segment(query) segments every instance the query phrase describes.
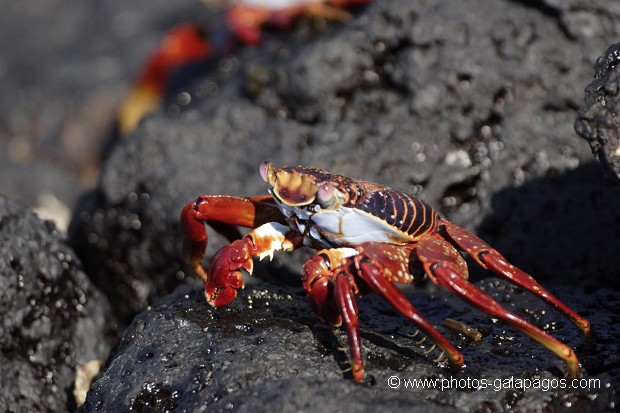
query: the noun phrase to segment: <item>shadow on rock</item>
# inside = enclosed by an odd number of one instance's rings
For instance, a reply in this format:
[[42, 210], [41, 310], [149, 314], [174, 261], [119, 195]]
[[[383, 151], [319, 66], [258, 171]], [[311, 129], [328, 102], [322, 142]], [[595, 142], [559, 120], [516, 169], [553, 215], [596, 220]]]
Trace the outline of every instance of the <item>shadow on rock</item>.
[[599, 165], [591, 163], [559, 175], [530, 181], [521, 186], [502, 189], [491, 197], [492, 213], [485, 218], [479, 228], [480, 236], [501, 252], [514, 264], [529, 272], [539, 280], [551, 280], [572, 285], [585, 290], [592, 290], [605, 286], [620, 288], [620, 279], [617, 265], [620, 234], [620, 191], [606, 180]]

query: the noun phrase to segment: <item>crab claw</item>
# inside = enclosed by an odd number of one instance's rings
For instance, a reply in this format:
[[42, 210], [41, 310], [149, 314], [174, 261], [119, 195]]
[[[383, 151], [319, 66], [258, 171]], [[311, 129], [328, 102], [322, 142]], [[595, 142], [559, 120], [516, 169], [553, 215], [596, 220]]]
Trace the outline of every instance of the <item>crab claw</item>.
[[244, 288], [244, 283], [241, 272], [242, 268], [252, 274], [253, 266], [253, 262], [252, 257], [256, 249], [252, 240], [249, 236], [235, 241], [219, 250], [212, 261], [205, 284], [205, 294], [207, 302], [214, 307], [220, 307], [228, 304], [236, 297], [238, 288]]

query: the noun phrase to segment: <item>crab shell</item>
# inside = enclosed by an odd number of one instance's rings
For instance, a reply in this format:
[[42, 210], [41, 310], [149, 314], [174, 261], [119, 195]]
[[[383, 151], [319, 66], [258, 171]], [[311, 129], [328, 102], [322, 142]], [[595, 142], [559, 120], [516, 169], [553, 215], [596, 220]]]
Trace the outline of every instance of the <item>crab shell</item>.
[[[269, 186], [269, 191], [283, 214], [289, 221], [292, 227], [304, 235], [310, 244], [317, 243], [326, 248], [353, 246], [366, 242], [383, 242], [398, 244], [404, 244], [416, 241], [421, 234], [435, 229], [439, 218], [436, 212], [422, 201], [401, 192], [366, 181], [352, 179], [316, 168], [300, 166], [277, 169], [268, 161], [260, 165], [260, 175]], [[416, 231], [409, 231], [412, 227]]]

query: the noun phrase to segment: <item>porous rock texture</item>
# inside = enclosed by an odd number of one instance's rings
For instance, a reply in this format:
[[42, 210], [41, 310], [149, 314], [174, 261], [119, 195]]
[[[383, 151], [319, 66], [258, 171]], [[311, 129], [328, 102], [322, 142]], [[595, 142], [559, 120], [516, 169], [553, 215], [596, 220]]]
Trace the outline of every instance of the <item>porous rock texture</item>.
[[431, 286], [409, 294], [417, 307], [437, 326], [448, 316], [482, 331], [483, 339], [478, 342], [444, 328], [448, 338], [463, 350], [467, 367], [456, 373], [433, 362], [440, 354], [427, 340], [376, 296], [369, 296], [359, 300], [367, 375], [363, 384], [354, 384], [348, 371], [346, 334], [333, 331], [314, 317], [301, 291], [267, 283], [248, 286], [230, 306], [215, 310], [205, 306], [203, 293], [185, 285], [136, 317], [123, 335], [109, 360], [104, 374], [94, 385], [81, 412], [112, 411], [274, 411], [376, 411], [379, 405], [383, 411], [449, 412], [456, 411], [503, 411], [514, 408], [520, 411], [562, 410], [572, 406], [572, 411], [605, 411], [618, 400], [612, 383], [617, 382], [617, 369], [618, 357], [615, 335], [619, 332], [606, 305], [619, 306], [619, 292], [607, 289], [587, 297], [563, 287], [553, 290], [585, 315], [601, 312], [594, 320], [601, 333], [595, 348], [583, 341], [572, 325], [535, 299], [502, 282], [479, 282], [480, 287], [513, 311], [525, 312], [528, 318], [576, 349], [587, 372], [583, 379], [597, 379], [589, 388], [567, 388], [571, 382], [563, 376], [564, 366], [547, 351], [523, 336], [463, 305], [457, 300]]
[[65, 412], [76, 408], [72, 393], [76, 368], [80, 365], [94, 359], [105, 359], [117, 332], [110, 307], [105, 297], [96, 289], [85, 275], [75, 254], [52, 224], [41, 220], [21, 203], [0, 196], [0, 293], [0, 312], [2, 319], [0, 327], [0, 409], [4, 412]]
[[620, 78], [620, 43], [616, 43], [608, 48], [603, 55], [598, 58], [594, 67], [595, 71], [594, 79], [586, 89], [585, 105], [579, 110], [578, 118], [575, 123], [575, 130], [589, 143], [593, 153], [611, 176], [620, 179], [620, 124], [618, 120], [618, 115], [620, 96], [618, 82]]
[[[471, 270], [474, 283], [576, 349], [586, 377], [599, 379], [601, 388], [540, 390], [515, 387], [441, 390], [389, 388], [388, 377], [480, 379], [538, 378], [550, 381], [563, 378], [563, 365], [540, 346], [429, 285], [408, 293], [436, 326], [449, 316], [483, 331], [482, 342], [473, 342], [444, 328], [447, 336], [461, 346], [468, 362], [465, 371], [452, 373], [435, 365], [427, 343], [404, 336], [416, 332], [375, 296], [359, 300], [369, 380], [359, 387], [347, 379], [343, 335], [335, 335], [313, 316], [299, 285], [299, 271], [309, 252], [277, 256], [275, 262], [260, 267], [261, 279], [248, 278], [248, 287], [229, 308], [208, 309], [198, 288], [184, 285], [136, 317], [124, 334], [81, 411], [129, 410], [266, 411], [275, 406], [284, 411], [376, 410], [378, 404], [388, 410], [456, 411], [611, 409], [617, 404], [618, 365], [615, 318], [619, 315], [617, 255], [620, 196], [603, 178], [586, 145], [574, 133], [575, 112], [583, 100], [583, 89], [592, 77], [592, 62], [618, 35], [619, 13], [613, 1], [585, 5], [577, 1], [402, 1], [373, 2], [346, 25], [331, 25], [324, 33], [304, 26], [291, 34], [269, 33], [257, 48], [243, 48], [194, 81], [162, 108], [113, 150], [103, 169], [98, 188], [82, 200], [74, 216], [70, 237], [94, 282], [106, 292], [125, 321], [192, 275], [181, 261], [178, 217], [182, 206], [202, 193], [244, 195], [265, 193], [256, 167], [266, 158], [278, 166], [301, 163], [356, 177], [377, 181], [423, 197], [445, 217], [476, 232], [592, 322], [597, 338], [592, 343], [582, 340], [577, 329], [550, 308], [500, 281], [480, 281], [481, 270]], [[225, 240], [211, 231], [206, 263]]]

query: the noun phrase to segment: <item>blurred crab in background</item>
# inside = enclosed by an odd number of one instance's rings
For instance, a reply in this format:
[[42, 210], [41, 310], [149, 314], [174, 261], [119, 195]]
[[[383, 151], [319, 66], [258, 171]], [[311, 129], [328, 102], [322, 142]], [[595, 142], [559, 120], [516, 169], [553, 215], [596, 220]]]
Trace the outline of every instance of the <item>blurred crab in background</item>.
[[[260, 175], [267, 185], [269, 195], [248, 197], [217, 195], [203, 195], [184, 206], [180, 219], [185, 257], [197, 275], [205, 281], [206, 302], [215, 307], [225, 306], [236, 297], [238, 288], [244, 288], [241, 270], [253, 271], [253, 257], [272, 257], [275, 251], [292, 251], [303, 246], [319, 250], [303, 267], [302, 283], [316, 314], [324, 321], [334, 326], [344, 325], [348, 336], [353, 379], [362, 382], [364, 372], [356, 295], [371, 292], [379, 294], [398, 312], [410, 320], [430, 338], [454, 366], [463, 366], [463, 356], [411, 303], [395, 283], [412, 283], [425, 277], [472, 305], [514, 327], [565, 361], [569, 377], [579, 376], [579, 362], [572, 349], [523, 318], [509, 311], [468, 281], [468, 269], [461, 252], [467, 253], [480, 265], [537, 296], [561, 312], [587, 335], [591, 324], [547, 291], [529, 275], [511, 264], [497, 251], [469, 231], [443, 218], [425, 202], [409, 194], [374, 183], [338, 175], [320, 169], [304, 166], [277, 168], [267, 162], [260, 165]], [[219, 250], [207, 271], [202, 264], [208, 240], [205, 223], [228, 235], [237, 226], [253, 228], [248, 234]]]
[[234, 51], [237, 45], [257, 45], [261, 39], [261, 31], [265, 25], [281, 29], [290, 29], [297, 18], [305, 16], [315, 19], [320, 18], [345, 22], [351, 18], [351, 14], [343, 9], [350, 6], [368, 4], [373, 0], [203, 0], [207, 5], [224, 10], [224, 25], [209, 30], [189, 23], [181, 24], [170, 29], [147, 59], [136, 81], [119, 106], [117, 118], [119, 136], [125, 136], [133, 131], [141, 119], [156, 109], [167, 91], [173, 74], [182, 67], [198, 62], [221, 58]]
[[156, 109], [165, 94], [174, 71], [183, 66], [198, 61], [208, 59], [215, 54], [214, 47], [205, 36], [204, 32], [192, 24], [182, 24], [171, 29], [167, 32], [155, 51], [149, 56], [136, 81], [118, 108], [117, 121], [120, 135], [124, 136], [132, 132], [142, 118]]

